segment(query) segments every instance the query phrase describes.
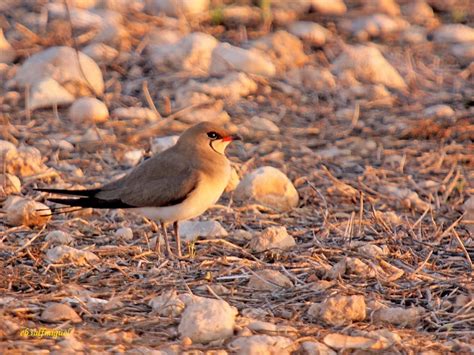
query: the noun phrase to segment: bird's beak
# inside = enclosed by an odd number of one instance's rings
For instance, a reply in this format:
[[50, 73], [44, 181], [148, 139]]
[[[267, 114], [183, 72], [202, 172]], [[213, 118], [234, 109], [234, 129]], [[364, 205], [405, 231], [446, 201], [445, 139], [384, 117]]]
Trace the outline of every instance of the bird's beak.
[[222, 138], [222, 141], [226, 142], [230, 142], [238, 140], [242, 140], [242, 137], [240, 136], [241, 135], [236, 134], [232, 135], [226, 136]]

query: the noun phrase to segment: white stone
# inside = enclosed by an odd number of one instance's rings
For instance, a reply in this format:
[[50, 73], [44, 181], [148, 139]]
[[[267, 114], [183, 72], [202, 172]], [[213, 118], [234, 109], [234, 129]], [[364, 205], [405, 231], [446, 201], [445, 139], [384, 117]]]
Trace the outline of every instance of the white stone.
[[247, 308], [245, 308], [241, 311], [241, 315], [245, 317], [249, 317], [259, 319], [264, 319], [267, 317], [272, 317], [270, 311], [266, 310], [263, 309], [258, 307], [251, 306]]
[[70, 4], [70, 6], [73, 6], [80, 9], [87, 9], [92, 8], [98, 5], [100, 1], [101, 0], [72, 0]]
[[384, 102], [389, 106], [394, 101], [390, 92], [384, 85], [380, 84], [376, 84], [372, 85], [368, 84], [366, 85], [359, 85], [353, 86], [343, 91], [343, 95], [348, 95], [349, 97], [365, 99], [375, 101], [380, 100]]
[[103, 139], [109, 139], [114, 140], [116, 137], [107, 130], [93, 127], [86, 130], [85, 134], [80, 135], [78, 134], [69, 136], [65, 139], [69, 142], [73, 144], [82, 143], [94, 142], [99, 141]]
[[136, 149], [134, 150], [128, 151], [124, 154], [123, 158], [123, 162], [128, 166], [134, 167], [135, 166], [142, 160], [144, 153], [144, 151], [140, 149]]
[[302, 343], [302, 347], [305, 352], [305, 355], [337, 355], [337, 353], [330, 348], [324, 344], [316, 341], [306, 341]]
[[155, 312], [161, 316], [165, 316], [167, 317], [171, 316], [175, 317], [181, 314], [185, 308], [185, 304], [179, 297], [176, 290], [170, 290], [162, 293], [161, 295], [157, 296], [150, 300], [149, 304]]
[[34, 110], [39, 108], [43, 108], [50, 107], [56, 105], [63, 105], [71, 103], [74, 101], [75, 97], [55, 80], [51, 78], [44, 78], [34, 83], [30, 90], [30, 97], [27, 103], [30, 110]]
[[153, 154], [159, 153], [175, 145], [179, 138], [178, 134], [172, 136], [158, 137], [153, 139], [151, 145], [151, 150]]
[[[335, 115], [338, 119], [351, 120], [354, 116], [354, 108], [340, 108], [342, 109], [338, 109], [335, 113]], [[328, 147], [330, 148], [323, 149], [323, 151], [325, 150], [329, 152], [329, 157], [334, 157], [338, 156], [341, 149], [337, 147]], [[335, 152], [335, 154], [331, 154], [331, 152]], [[349, 153], [350, 155], [350, 150]]]
[[259, 168], [244, 176], [237, 188], [235, 192], [234, 197], [238, 200], [244, 201], [253, 200], [268, 207], [281, 211], [286, 211], [290, 210], [298, 205], [299, 198], [298, 193], [292, 183], [284, 173], [273, 167], [267, 166]]
[[87, 55], [92, 59], [97, 62], [109, 62], [113, 60], [118, 57], [119, 53], [116, 49], [109, 46], [103, 43], [91, 43], [82, 50], [83, 53]]
[[262, 233], [258, 235], [253, 237], [250, 243], [250, 247], [253, 251], [258, 252], [274, 249], [287, 250], [293, 248], [296, 244], [294, 238], [287, 233], [286, 227], [282, 226], [283, 227], [269, 227], [265, 229]]
[[9, 42], [7, 40], [4, 35], [3, 31], [0, 27], [0, 63], [4, 63], [9, 64], [13, 62], [16, 56], [16, 52]]
[[252, 50], [258, 51], [269, 58], [275, 66], [277, 71], [281, 72], [286, 71], [290, 68], [302, 66], [304, 64], [309, 60], [308, 56], [304, 53], [304, 47], [302, 41], [297, 37], [283, 30], [279, 30], [269, 34], [256, 40], [252, 44]]
[[327, 299], [322, 303], [316, 303], [311, 306], [308, 311], [308, 314], [315, 319], [321, 319], [327, 323], [336, 326], [340, 326], [349, 324], [354, 321], [361, 321], [365, 319], [366, 315], [366, 306], [364, 297], [360, 295], [348, 296], [344, 296], [334, 296]]
[[406, 42], [413, 44], [417, 44], [421, 43], [426, 42], [427, 38], [427, 31], [424, 27], [412, 25], [404, 30], [401, 34], [401, 39]]
[[267, 291], [275, 291], [280, 290], [283, 288], [289, 288], [293, 287], [293, 284], [289, 278], [283, 274], [276, 270], [266, 269], [264, 270], [260, 270], [255, 272], [250, 278], [247, 286], [254, 289], [258, 290]]
[[325, 44], [330, 33], [327, 29], [317, 23], [308, 21], [298, 21], [291, 23], [288, 27], [288, 31], [292, 34], [300, 38], [304, 41], [316, 46], [321, 46]]
[[330, 0], [332, 1], [324, 0], [311, 0], [311, 3], [312, 7], [315, 11], [324, 15], [341, 15], [347, 12], [347, 8], [343, 0]]
[[[97, 14], [85, 9], [75, 8], [70, 8], [71, 22], [72, 25], [75, 29], [84, 30], [92, 28], [96, 29], [100, 27], [102, 23], [101, 17]], [[65, 5], [61, 3], [48, 3], [46, 6], [49, 12], [49, 16], [52, 18], [60, 18], [65, 19], [67, 16], [67, 11]]]
[[383, 56], [377, 48], [360, 45], [356, 46], [347, 46], [345, 51], [333, 62], [333, 70], [339, 74], [347, 70], [353, 71], [356, 78], [365, 81], [376, 84], [383, 84], [391, 88], [400, 89], [406, 89], [406, 84], [400, 75]]
[[314, 90], [321, 91], [325, 92], [333, 90], [336, 86], [336, 82], [334, 76], [328, 69], [324, 68], [319, 68], [311, 66], [305, 66], [301, 68], [295, 68], [287, 72], [287, 80], [293, 85], [298, 86], [302, 85], [306, 88]]
[[294, 16], [302, 15], [305, 13], [310, 11], [311, 7], [311, 0], [297, 0], [289, 1], [275, 0], [271, 2], [271, 7], [273, 16], [276, 10], [287, 12]]
[[92, 122], [99, 123], [107, 121], [109, 117], [109, 112], [107, 106], [101, 101], [95, 98], [91, 97], [83, 97], [76, 100], [71, 106], [68, 113], [70, 119], [74, 122], [80, 124], [87, 122]]
[[93, 43], [103, 43], [118, 46], [124, 45], [127, 41], [129, 35], [127, 29], [123, 25], [123, 16], [119, 13], [115, 11], [106, 9], [95, 9], [93, 12], [100, 16], [101, 22], [98, 33], [96, 35], [93, 39]]
[[58, 342], [57, 344], [61, 349], [62, 350], [66, 352], [75, 352], [73, 353], [82, 352], [87, 347], [73, 335], [68, 335], [65, 339]]
[[210, 68], [210, 74], [215, 75], [221, 75], [226, 74], [231, 71], [240, 71], [249, 74], [253, 74], [267, 76], [273, 76], [275, 73], [275, 67], [269, 58], [268, 58], [262, 53], [250, 50], [248, 50], [225, 43], [221, 43], [212, 51], [212, 58]]
[[[120, 44], [120, 40], [122, 40], [127, 36], [127, 32], [122, 25], [123, 21], [123, 16], [118, 12], [111, 9], [104, 8], [82, 9], [71, 7], [70, 9], [71, 23], [74, 28], [81, 30], [95, 30], [95, 34], [92, 40], [93, 43], [101, 43]], [[60, 18], [64, 20], [69, 20], [68, 14], [65, 6], [61, 3], [51, 3], [47, 5], [51, 18]]]
[[433, 37], [436, 42], [449, 43], [463, 43], [474, 42], [474, 28], [461, 24], [447, 24], [441, 26], [433, 32]]
[[361, 277], [367, 278], [371, 278], [376, 276], [376, 272], [373, 267], [371, 267], [358, 258], [352, 257], [346, 257], [345, 256], [344, 261], [346, 264], [346, 274], [352, 274], [357, 275]]
[[146, 8], [147, 11], [155, 15], [163, 13], [169, 16], [173, 16], [178, 17], [184, 15], [198, 15], [208, 11], [210, 3], [210, 0], [145, 0]]
[[151, 46], [155, 45], [158, 46], [163, 45], [174, 44], [178, 42], [184, 35], [176, 29], [170, 28], [161, 28], [161, 27], [152, 30], [149, 34], [149, 45]]
[[[310, 3], [304, 4], [305, 0], [301, 2], [287, 1], [281, 1], [277, 3], [272, 2], [272, 23], [279, 27], [280, 26], [285, 26], [297, 20], [298, 20], [298, 15], [310, 9]], [[299, 8], [299, 4], [305, 5], [300, 7]], [[297, 7], [293, 8], [296, 3]]]
[[368, 0], [364, 2], [364, 10], [368, 13], [381, 13], [386, 14], [392, 16], [396, 16], [400, 15], [400, 7], [395, 0]]
[[45, 240], [49, 242], [52, 245], [70, 245], [74, 242], [74, 238], [69, 234], [63, 231], [57, 230], [56, 231], [52, 231], [47, 234], [45, 238]]
[[[34, 175], [42, 172], [47, 169], [43, 162], [41, 154], [37, 148], [29, 146], [21, 146], [17, 149], [9, 149], [8, 145], [4, 146], [4, 150], [3, 154], [0, 154], [0, 166], [4, 167], [6, 172], [17, 176], [24, 177]], [[2, 149], [0, 144], [0, 151]]]
[[367, 16], [358, 18], [352, 21], [350, 25], [350, 31], [356, 36], [362, 39], [368, 39], [372, 37], [376, 37], [386, 35], [395, 32], [400, 31], [408, 27], [408, 23], [400, 18], [393, 18], [384, 14], [375, 14]]
[[384, 219], [384, 221], [387, 221], [393, 225], [396, 226], [396, 225], [400, 225], [404, 223], [404, 220], [400, 217], [402, 216], [397, 215], [395, 212], [391, 211], [384, 212], [376, 211], [376, 213], [375, 213], [378, 219], [379, 218]]
[[70, 152], [74, 151], [75, 148], [74, 147], [71, 143], [63, 139], [62, 140], [56, 141], [52, 141], [51, 144], [53, 146], [60, 149], [65, 151]]
[[7, 296], [5, 297], [0, 297], [0, 305], [4, 307], [7, 306], [11, 307], [20, 302], [17, 298]]
[[372, 316], [374, 321], [382, 323], [388, 323], [397, 326], [411, 327], [415, 327], [422, 319], [425, 313], [425, 309], [421, 307], [404, 308], [400, 307], [391, 307], [387, 308], [381, 308], [375, 311]]
[[184, 221], [179, 224], [179, 229], [180, 235], [184, 241], [193, 241], [199, 237], [208, 238], [214, 238], [225, 237], [229, 236], [227, 232], [218, 221]]
[[0, 140], [0, 157], [5, 155], [6, 154], [10, 151], [16, 152], [17, 150], [16, 146], [12, 143], [8, 141], [2, 140]]
[[186, 307], [182, 315], [178, 330], [182, 338], [189, 337], [195, 343], [208, 343], [217, 340], [223, 340], [232, 336], [234, 330], [235, 318], [238, 313], [237, 308], [230, 306], [226, 301], [193, 296], [185, 301]]
[[188, 83], [181, 87], [176, 92], [176, 102], [179, 107], [186, 107], [190, 105], [206, 102], [211, 102], [213, 98], [222, 98], [232, 102], [256, 92], [258, 87], [256, 82], [243, 73], [232, 72], [221, 78], [215, 78], [203, 83], [191, 79]]
[[273, 323], [259, 320], [241, 318], [238, 326], [244, 326], [251, 330], [251, 331], [265, 333], [274, 333], [272, 334], [279, 333], [297, 333], [297, 329], [293, 327], [289, 326], [281, 325], [277, 325]]
[[386, 194], [392, 200], [398, 204], [408, 208], [413, 208], [419, 211], [423, 212], [429, 208], [432, 208], [431, 204], [424, 201], [419, 197], [418, 193], [407, 188], [403, 188], [396, 185], [391, 184], [387, 184], [380, 187], [382, 192]]
[[152, 61], [158, 70], [166, 70], [169, 68], [191, 72], [202, 75], [208, 73], [211, 63], [211, 59], [214, 48], [218, 45], [219, 41], [211, 35], [199, 32], [195, 32], [184, 37], [176, 43], [157, 45], [151, 45], [147, 47]]
[[73, 323], [78, 323], [82, 322], [81, 317], [68, 305], [60, 303], [52, 303], [43, 311], [40, 317], [42, 321], [55, 323], [56, 322], [70, 321]]
[[223, 125], [230, 121], [230, 117], [227, 112], [223, 110], [224, 104], [222, 100], [217, 100], [214, 104], [208, 105], [204, 107], [197, 108], [184, 113], [180, 116], [179, 120], [183, 122], [191, 124], [195, 124], [200, 122], [207, 121], [212, 122], [219, 125]]
[[382, 248], [376, 245], [367, 243], [366, 244], [358, 248], [358, 250], [361, 254], [366, 255], [372, 258], [376, 259], [380, 257], [385, 256], [389, 254], [389, 249], [385, 246]]
[[253, 233], [243, 229], [240, 229], [235, 231], [234, 232], [232, 236], [232, 237], [240, 242], [245, 243], [249, 242], [253, 237]]
[[9, 318], [11, 317], [2, 316], [2, 321], [0, 324], [0, 331], [2, 332], [3, 336], [14, 336], [14, 334], [20, 331], [21, 327], [19, 322], [17, 321], [12, 321], [14, 320]]
[[465, 213], [465, 215], [462, 221], [462, 222], [471, 233], [474, 234], [474, 196], [470, 196], [464, 203], [462, 207]]
[[266, 354], [277, 355], [290, 355], [293, 350], [294, 344], [292, 340], [288, 338], [280, 336], [260, 335], [249, 336], [239, 337], [231, 342], [228, 346], [229, 350], [236, 354], [255, 355]]
[[372, 331], [361, 331], [361, 334], [368, 337], [373, 339], [378, 340], [377, 349], [385, 349], [394, 345], [395, 344], [401, 344], [402, 338], [398, 334], [388, 330], [389, 329], [380, 329]]
[[133, 231], [131, 228], [127, 227], [121, 227], [123, 228], [119, 228], [115, 233], [115, 236], [123, 240], [127, 241], [131, 241], [133, 238]]
[[426, 108], [423, 113], [427, 118], [448, 118], [453, 117], [455, 113], [453, 109], [448, 105], [442, 104], [438, 104]]
[[97, 263], [100, 259], [93, 253], [88, 251], [80, 250], [67, 246], [61, 245], [48, 250], [46, 254], [46, 257], [50, 262], [55, 263], [71, 262], [79, 266], [85, 266]]
[[474, 62], [474, 41], [472, 42], [453, 45], [451, 48], [451, 52], [460, 60], [460, 62], [467, 65], [473, 62]]
[[15, 194], [19, 194], [21, 191], [21, 183], [20, 179], [16, 176], [11, 174], [5, 173], [6, 174], [0, 173], [0, 198], [4, 198], [8, 195]]
[[154, 121], [159, 118], [155, 111], [148, 108], [138, 107], [128, 107], [130, 108], [120, 107], [122, 108], [117, 108], [112, 111], [112, 116], [113, 116], [119, 119], [139, 119], [143, 120]]
[[335, 264], [329, 269], [327, 270], [325, 274], [325, 278], [327, 278], [331, 280], [339, 279], [340, 277], [346, 273], [347, 266], [346, 263], [346, 258], [342, 258], [340, 261]]
[[51, 217], [51, 210], [45, 205], [39, 202], [29, 199], [17, 196], [9, 196], [3, 205], [3, 210], [6, 211], [6, 216], [5, 220], [6, 224], [13, 226], [40, 226], [46, 224]]
[[335, 349], [340, 350], [352, 349], [371, 350], [381, 350], [387, 348], [387, 343], [383, 342], [384, 343], [380, 342], [376, 339], [368, 338], [368, 337], [344, 335], [344, 334], [331, 333], [325, 336], [323, 340], [325, 344]]
[[423, 0], [417, 0], [408, 3], [402, 7], [402, 12], [404, 16], [408, 18], [410, 22], [421, 25], [428, 25], [434, 22], [436, 18], [435, 14], [434, 14], [433, 10], [429, 4]]
[[[99, 2], [99, 6], [108, 9], [120, 12], [121, 13], [127, 13], [131, 11], [140, 12], [144, 10], [144, 5], [145, 5], [143, 0], [102, 0]], [[80, 0], [83, 1], [85, 0]]]
[[262, 19], [262, 12], [260, 8], [255, 6], [249, 6], [231, 5], [229, 6], [225, 6], [222, 10], [222, 23], [236, 26], [234, 25], [254, 26], [260, 23]]
[[66, 89], [69, 93], [75, 97], [85, 96], [93, 94], [101, 95], [104, 91], [104, 84], [101, 71], [97, 64], [89, 57], [80, 51], [79, 54], [80, 67], [76, 51], [72, 48], [64, 46], [59, 47], [52, 47], [33, 55], [24, 62], [17, 72], [15, 78], [9, 83], [23, 87], [29, 86], [33, 89], [40, 82], [46, 80], [53, 80]]
[[259, 131], [261, 131], [273, 134], [278, 134], [280, 131], [279, 127], [272, 121], [269, 119], [262, 117], [257, 116], [253, 116], [250, 120], [249, 122], [250, 128]]

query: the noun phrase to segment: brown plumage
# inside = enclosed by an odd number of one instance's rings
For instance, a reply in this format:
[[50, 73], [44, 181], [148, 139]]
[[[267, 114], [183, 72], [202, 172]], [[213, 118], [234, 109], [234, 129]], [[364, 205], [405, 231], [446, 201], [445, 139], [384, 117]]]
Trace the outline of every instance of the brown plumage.
[[[226, 146], [232, 141], [241, 138], [214, 124], [207, 122], [202, 122], [185, 131], [174, 146], [141, 163], [127, 175], [100, 188], [88, 190], [37, 189], [41, 191], [81, 197], [74, 199], [49, 199], [50, 201], [73, 206], [100, 208], [134, 208], [145, 215], [162, 223], [176, 223], [181, 220], [195, 217], [203, 212], [221, 195], [230, 177], [230, 164], [224, 153]], [[177, 250], [180, 254], [180, 245]]]

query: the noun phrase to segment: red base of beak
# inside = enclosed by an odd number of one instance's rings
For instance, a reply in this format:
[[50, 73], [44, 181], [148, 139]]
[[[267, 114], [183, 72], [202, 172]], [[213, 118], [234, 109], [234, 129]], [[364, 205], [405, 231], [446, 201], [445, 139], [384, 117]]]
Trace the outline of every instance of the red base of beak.
[[222, 138], [222, 141], [229, 141], [242, 140], [242, 137], [236, 134], [237, 135], [233, 135], [227, 136]]

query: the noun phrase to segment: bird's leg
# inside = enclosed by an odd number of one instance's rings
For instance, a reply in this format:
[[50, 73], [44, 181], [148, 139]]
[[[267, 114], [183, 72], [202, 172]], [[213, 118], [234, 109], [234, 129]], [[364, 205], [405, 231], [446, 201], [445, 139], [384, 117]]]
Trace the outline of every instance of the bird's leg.
[[156, 236], [156, 240], [154, 248], [154, 251], [159, 254], [161, 254], [161, 242], [159, 234], [158, 236], [159, 229], [157, 225], [153, 220], [145, 218], [145, 219], [151, 226], [152, 231]]
[[168, 257], [172, 257], [172, 253], [170, 247], [168, 238], [166, 229], [166, 225], [163, 223], [161, 223], [161, 225], [163, 232], [165, 241], [166, 251]]
[[154, 250], [156, 253], [161, 255], [161, 239], [159, 234], [157, 234], [155, 246], [155, 249]]
[[175, 221], [173, 224], [173, 225], [177, 247], [178, 257], [180, 258], [182, 257], [181, 244], [179, 232], [179, 228], [178, 221]]

